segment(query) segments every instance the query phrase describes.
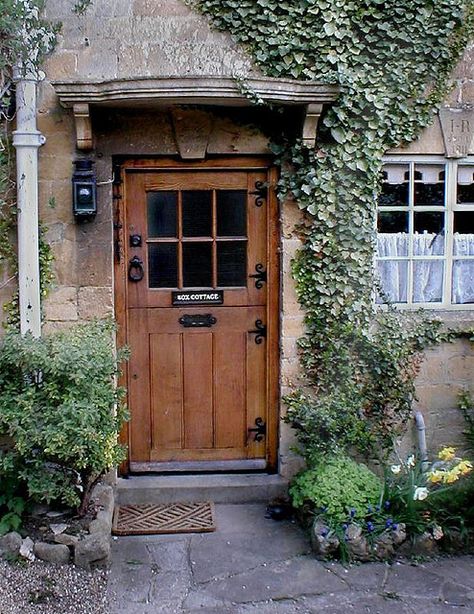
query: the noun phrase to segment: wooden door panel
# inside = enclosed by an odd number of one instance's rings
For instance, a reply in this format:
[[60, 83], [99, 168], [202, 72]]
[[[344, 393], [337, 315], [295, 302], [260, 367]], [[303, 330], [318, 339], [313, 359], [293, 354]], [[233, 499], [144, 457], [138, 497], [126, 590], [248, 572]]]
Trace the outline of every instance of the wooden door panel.
[[213, 447], [213, 383], [212, 379], [213, 351], [212, 333], [206, 332], [199, 335], [181, 333], [183, 337], [183, 356], [184, 422], [185, 439], [184, 444], [185, 449], [204, 449]]
[[144, 186], [146, 191], [161, 190], [188, 190], [197, 189], [201, 190], [224, 189], [246, 189], [248, 172], [233, 172], [217, 174], [214, 172], [208, 172], [204, 171], [194, 172], [179, 171], [181, 172], [171, 172], [151, 173], [144, 175]]
[[214, 340], [214, 390], [215, 412], [215, 444], [217, 448], [244, 448], [246, 444], [245, 438], [246, 428], [246, 390], [247, 386], [246, 375], [247, 333], [243, 332], [232, 332], [228, 333], [216, 333]]
[[182, 424], [183, 420], [183, 401], [182, 397], [183, 379], [182, 340], [181, 336], [176, 334], [150, 334], [149, 338], [150, 348], [150, 375], [151, 381], [150, 400], [151, 418], [153, 427], [151, 447], [158, 447], [165, 446], [173, 449], [180, 449], [183, 444]]
[[[152, 425], [150, 448], [150, 459], [167, 461], [199, 459], [203, 460], [265, 457], [265, 446], [248, 438], [247, 429], [254, 426], [256, 417], [266, 418], [265, 390], [266, 362], [265, 341], [256, 343], [255, 322], [265, 318], [264, 308], [217, 308], [212, 311], [217, 323], [211, 328], [184, 329], [179, 321], [182, 316], [196, 313], [196, 309], [130, 309], [131, 350], [130, 369], [130, 397], [143, 407], [149, 407], [149, 415], [144, 410], [139, 423], [133, 421], [132, 432], [139, 440], [141, 425], [148, 418]], [[132, 461], [144, 462], [144, 453], [136, 454], [132, 446]]]
[[[271, 279], [277, 280], [274, 267], [276, 248], [275, 231], [268, 221], [276, 219], [268, 197], [258, 192], [256, 184], [267, 182], [268, 172], [263, 169], [171, 169], [141, 170], [134, 161], [125, 172], [122, 245], [124, 259], [123, 272], [126, 279], [129, 261], [143, 262], [143, 279], [125, 281], [127, 338], [131, 351], [127, 381], [132, 419], [129, 427], [130, 459], [133, 470], [175, 470], [184, 464], [229, 462], [234, 466], [264, 468], [269, 452], [266, 439], [249, 432], [259, 418], [264, 424], [269, 422], [268, 400], [275, 397], [275, 387], [268, 384], [269, 363], [269, 347], [275, 347], [275, 317], [269, 315], [267, 306]], [[172, 306], [172, 291], [197, 291], [223, 290], [224, 305]], [[182, 316], [212, 316], [209, 326], [186, 327]], [[262, 331], [269, 323], [273, 336], [269, 343]], [[208, 284], [212, 277], [212, 284], [191, 289], [191, 283]], [[261, 270], [269, 275], [268, 279], [255, 277]]]

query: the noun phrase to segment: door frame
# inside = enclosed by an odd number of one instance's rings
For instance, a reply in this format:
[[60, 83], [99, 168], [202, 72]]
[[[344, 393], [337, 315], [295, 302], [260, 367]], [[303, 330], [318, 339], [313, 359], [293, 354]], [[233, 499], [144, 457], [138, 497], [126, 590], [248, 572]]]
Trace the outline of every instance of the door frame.
[[[124, 224], [127, 195], [125, 191], [125, 176], [127, 172], [153, 171], [167, 169], [171, 171], [204, 169], [217, 171], [258, 170], [267, 172], [269, 186], [267, 200], [267, 244], [268, 248], [267, 291], [267, 327], [266, 350], [267, 372], [266, 390], [268, 407], [267, 418], [266, 448], [267, 472], [275, 474], [278, 470], [278, 447], [280, 412], [280, 276], [280, 223], [279, 206], [275, 188], [278, 178], [278, 171], [270, 157], [254, 156], [220, 156], [200, 161], [185, 161], [167, 157], [122, 157], [116, 156], [113, 161], [114, 171], [113, 199], [114, 251], [114, 292], [115, 314], [117, 325], [116, 341], [118, 347], [127, 346], [128, 339], [127, 320], [127, 264], [124, 257], [124, 247], [127, 234]], [[129, 424], [125, 423], [120, 434], [121, 443], [130, 446], [130, 433]], [[127, 388], [128, 376], [128, 364], [124, 363], [118, 385]], [[120, 467], [120, 474], [124, 475], [130, 473], [129, 454]]]

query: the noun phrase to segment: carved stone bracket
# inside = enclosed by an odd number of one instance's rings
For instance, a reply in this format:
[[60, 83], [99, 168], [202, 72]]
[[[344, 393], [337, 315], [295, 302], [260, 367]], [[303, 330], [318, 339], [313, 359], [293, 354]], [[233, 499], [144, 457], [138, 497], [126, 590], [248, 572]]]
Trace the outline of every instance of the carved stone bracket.
[[73, 111], [75, 122], [76, 131], [77, 149], [84, 150], [92, 149], [93, 144], [92, 135], [92, 129], [89, 104], [85, 103], [78, 103], [73, 105]]
[[307, 105], [302, 137], [303, 139], [303, 144], [307, 147], [312, 149], [315, 148], [318, 125], [321, 114], [324, 105], [312, 103], [312, 104]]

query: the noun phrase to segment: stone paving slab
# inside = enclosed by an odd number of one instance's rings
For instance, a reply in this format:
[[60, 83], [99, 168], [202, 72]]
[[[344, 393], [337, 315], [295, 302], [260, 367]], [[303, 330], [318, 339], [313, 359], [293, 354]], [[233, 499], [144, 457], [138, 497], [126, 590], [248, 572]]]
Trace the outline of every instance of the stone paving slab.
[[375, 563], [345, 567], [341, 564], [317, 561], [309, 551], [307, 538], [297, 525], [289, 521], [277, 522], [265, 518], [265, 506], [258, 504], [216, 505], [217, 532], [208, 534], [119, 537], [113, 541], [113, 561], [109, 579], [110, 614], [254, 614], [311, 614], [321, 612], [325, 614], [423, 614], [474, 613], [474, 556], [447, 558], [413, 565], [408, 562], [391, 565]]

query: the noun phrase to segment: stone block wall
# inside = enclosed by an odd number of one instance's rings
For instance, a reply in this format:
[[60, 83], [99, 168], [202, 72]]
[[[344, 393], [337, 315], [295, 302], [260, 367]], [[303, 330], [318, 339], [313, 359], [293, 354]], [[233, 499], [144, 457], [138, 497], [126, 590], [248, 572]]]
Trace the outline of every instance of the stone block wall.
[[436, 348], [425, 351], [426, 357], [417, 379], [417, 392], [418, 400], [415, 407], [423, 413], [426, 425], [427, 442], [429, 450], [434, 454], [441, 447], [447, 445], [453, 445], [463, 450], [467, 447], [461, 432], [466, 428], [462, 414], [458, 408], [458, 398], [461, 391], [468, 390], [474, 394], [474, 344], [466, 339], [460, 339], [450, 344], [444, 344]]

